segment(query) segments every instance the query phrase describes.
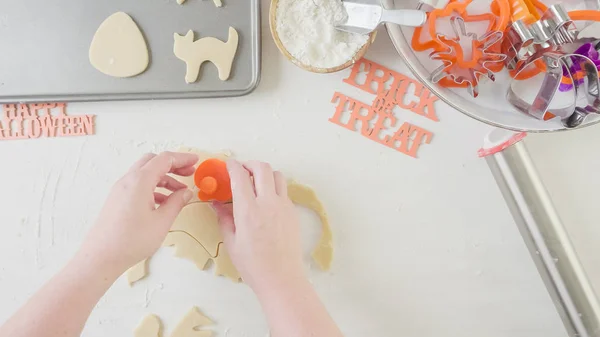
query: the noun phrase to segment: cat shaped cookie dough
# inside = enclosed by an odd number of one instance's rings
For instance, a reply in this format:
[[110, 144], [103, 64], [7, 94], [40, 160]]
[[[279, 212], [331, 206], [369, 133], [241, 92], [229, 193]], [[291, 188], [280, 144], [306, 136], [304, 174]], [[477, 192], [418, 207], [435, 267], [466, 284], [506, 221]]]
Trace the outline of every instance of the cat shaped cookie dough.
[[213, 37], [207, 37], [194, 41], [194, 32], [190, 30], [184, 37], [176, 33], [174, 35], [174, 52], [177, 58], [185, 62], [187, 66], [185, 79], [187, 83], [193, 83], [197, 81], [199, 77], [200, 68], [204, 62], [210, 61], [217, 67], [220, 80], [225, 81], [229, 79], [237, 50], [239, 41], [239, 37], [238, 32], [230, 26], [229, 31], [229, 37], [227, 43]]

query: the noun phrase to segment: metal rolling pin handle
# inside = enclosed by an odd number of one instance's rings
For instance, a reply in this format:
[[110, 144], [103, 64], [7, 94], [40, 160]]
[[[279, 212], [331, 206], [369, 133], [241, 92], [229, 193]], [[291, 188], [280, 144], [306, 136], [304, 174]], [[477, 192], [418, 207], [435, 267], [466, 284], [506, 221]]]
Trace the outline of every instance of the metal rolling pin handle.
[[563, 225], [522, 141], [513, 141], [516, 134], [506, 130], [496, 129], [488, 135], [483, 149], [494, 149], [498, 151], [487, 151], [486, 160], [508, 206], [531, 255], [569, 335], [573, 337], [600, 337], [600, 307], [596, 296], [580, 263]]

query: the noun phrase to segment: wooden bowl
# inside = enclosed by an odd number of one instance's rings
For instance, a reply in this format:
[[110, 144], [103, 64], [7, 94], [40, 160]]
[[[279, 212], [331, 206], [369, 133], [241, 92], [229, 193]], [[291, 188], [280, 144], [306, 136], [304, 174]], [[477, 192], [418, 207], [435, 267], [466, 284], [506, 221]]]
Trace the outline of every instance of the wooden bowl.
[[362, 58], [366, 53], [370, 45], [372, 44], [376, 37], [376, 31], [371, 33], [370, 37], [362, 48], [358, 50], [354, 57], [344, 64], [335, 67], [327, 68], [319, 68], [304, 64], [289, 53], [282, 43], [277, 32], [277, 26], [276, 15], [279, 0], [272, 0], [271, 2], [269, 19], [271, 32], [276, 45], [282, 54], [295, 65], [305, 70], [316, 73], [330, 73], [337, 72], [350, 67], [358, 60]]

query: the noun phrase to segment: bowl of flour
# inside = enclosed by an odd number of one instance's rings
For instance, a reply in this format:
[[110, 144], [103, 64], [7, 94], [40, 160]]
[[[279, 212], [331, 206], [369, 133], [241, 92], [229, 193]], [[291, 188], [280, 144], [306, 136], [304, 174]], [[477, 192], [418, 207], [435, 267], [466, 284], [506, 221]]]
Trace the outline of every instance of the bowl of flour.
[[272, 0], [270, 11], [270, 26], [273, 37], [278, 48], [288, 59], [298, 66], [309, 71], [319, 73], [329, 73], [339, 71], [348, 68], [357, 60], [363, 57], [376, 34], [366, 35], [356, 34], [339, 31], [335, 29], [334, 24], [343, 20], [347, 15], [340, 0]]

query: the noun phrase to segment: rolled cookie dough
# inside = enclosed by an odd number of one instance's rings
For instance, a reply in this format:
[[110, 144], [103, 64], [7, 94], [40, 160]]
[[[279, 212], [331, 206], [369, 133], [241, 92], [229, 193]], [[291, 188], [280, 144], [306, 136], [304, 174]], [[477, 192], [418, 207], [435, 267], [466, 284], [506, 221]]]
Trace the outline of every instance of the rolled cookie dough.
[[332, 233], [327, 214], [325, 209], [315, 192], [310, 187], [293, 182], [288, 182], [288, 195], [294, 204], [302, 206], [312, 210], [319, 216], [322, 224], [322, 232], [320, 240], [312, 255], [313, 259], [322, 270], [329, 270], [331, 266], [333, 255]]
[[[176, 250], [176, 256], [189, 259], [195, 263], [199, 269], [204, 270], [208, 265], [208, 260], [213, 260], [216, 266], [215, 273], [220, 276], [224, 276], [239, 282], [240, 276], [230, 259], [224, 246], [223, 239], [220, 233], [217, 217], [210, 204], [199, 202], [196, 195], [184, 208], [176, 219], [165, 241], [164, 246], [174, 246]], [[311, 188], [292, 181], [288, 183], [288, 194], [291, 200], [296, 204], [310, 209], [317, 213], [322, 223], [322, 234], [319, 242], [312, 254], [313, 259], [322, 270], [329, 270], [333, 256], [332, 234], [327, 215], [325, 209], [315, 193]], [[146, 259], [130, 269], [127, 274], [130, 285], [145, 277], [148, 271]], [[197, 165], [210, 158], [227, 159], [225, 154], [212, 154], [191, 148], [180, 148], [177, 152], [195, 153], [200, 157]], [[174, 176], [174, 178], [196, 191], [192, 177], [184, 177]], [[169, 194], [165, 189], [159, 192]]]
[[121, 12], [117, 12], [109, 17], [101, 24], [92, 40], [89, 52], [89, 59], [92, 66], [101, 72], [107, 75], [120, 78], [135, 76], [144, 72], [147, 68], [149, 64], [149, 53], [147, 45], [143, 35], [139, 28], [132, 18], [128, 14]]

